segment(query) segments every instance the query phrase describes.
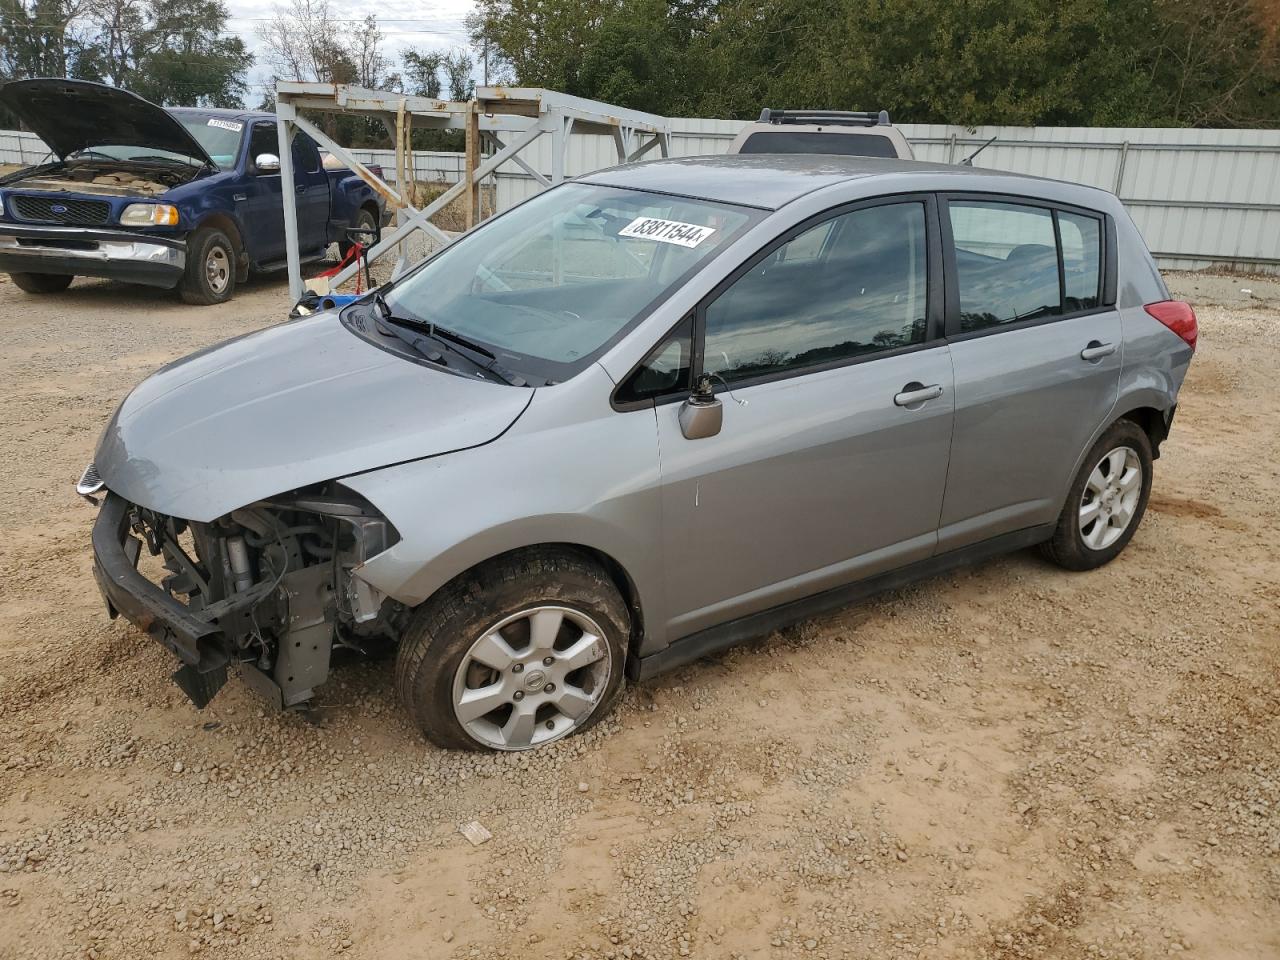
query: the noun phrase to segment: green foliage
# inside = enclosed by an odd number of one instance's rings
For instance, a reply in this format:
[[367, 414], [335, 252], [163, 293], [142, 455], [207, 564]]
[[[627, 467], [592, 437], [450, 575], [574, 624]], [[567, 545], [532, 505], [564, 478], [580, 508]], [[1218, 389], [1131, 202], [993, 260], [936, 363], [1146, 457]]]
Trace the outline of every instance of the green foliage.
[[1274, 0], [770, 0], [480, 0], [468, 24], [474, 41], [498, 57], [509, 79], [668, 115], [752, 117], [765, 105], [859, 109], [888, 108], [902, 121], [966, 124], [1141, 125], [1274, 125], [1280, 122], [1280, 48], [1273, 21]]
[[38, 76], [67, 76], [107, 82], [134, 90], [146, 98], [167, 104], [230, 106], [239, 104], [246, 90], [245, 73], [253, 61], [242, 40], [226, 33], [228, 11], [224, 0], [99, 0], [91, 5], [69, 0], [0, 0], [0, 80]]

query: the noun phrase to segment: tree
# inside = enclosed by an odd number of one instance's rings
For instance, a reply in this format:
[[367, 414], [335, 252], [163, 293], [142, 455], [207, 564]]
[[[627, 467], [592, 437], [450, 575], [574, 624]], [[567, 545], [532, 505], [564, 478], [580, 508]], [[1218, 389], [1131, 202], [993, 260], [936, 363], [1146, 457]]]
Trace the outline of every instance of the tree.
[[226, 34], [227, 8], [222, 0], [35, 0], [0, 0], [0, 79], [45, 76], [68, 76], [111, 83], [163, 104], [239, 106], [246, 90], [245, 75], [253, 60], [241, 39]]
[[84, 15], [89, 0], [0, 0], [0, 80], [42, 76], [67, 76], [76, 74], [78, 63], [91, 39], [85, 28]]
[[432, 99], [440, 99], [442, 92], [442, 85], [440, 72], [444, 62], [444, 53], [439, 51], [420, 51], [408, 50], [403, 55], [403, 61], [406, 91]]
[[475, 64], [472, 56], [462, 50], [454, 50], [444, 55], [442, 64], [447, 81], [447, 87], [450, 99], [456, 101], [464, 101], [473, 97], [475, 86], [473, 76]]
[[289, 8], [276, 7], [272, 18], [258, 32], [267, 50], [265, 59], [274, 72], [276, 78], [308, 82], [354, 83], [359, 70], [355, 57], [338, 39], [345, 33], [333, 16], [327, 0], [293, 0]]
[[841, 109], [890, 109], [899, 120], [966, 124], [1090, 124], [1264, 125], [1280, 123], [1280, 0], [768, 0], [480, 0], [468, 23], [473, 42], [492, 51], [505, 75], [518, 81], [669, 115], [753, 117], [762, 106], [808, 106]]
[[406, 82], [405, 89], [417, 95], [438, 99], [447, 93], [449, 99], [459, 101], [470, 99], [473, 95], [475, 86], [473, 78], [475, 62], [472, 56], [463, 49], [457, 49], [450, 51], [406, 51], [403, 55], [403, 65]]
[[162, 104], [239, 107], [247, 90], [245, 76], [253, 61], [241, 38], [225, 34], [228, 11], [224, 0], [94, 0], [85, 15], [98, 28], [90, 51], [92, 59], [83, 59], [78, 74], [126, 88]]

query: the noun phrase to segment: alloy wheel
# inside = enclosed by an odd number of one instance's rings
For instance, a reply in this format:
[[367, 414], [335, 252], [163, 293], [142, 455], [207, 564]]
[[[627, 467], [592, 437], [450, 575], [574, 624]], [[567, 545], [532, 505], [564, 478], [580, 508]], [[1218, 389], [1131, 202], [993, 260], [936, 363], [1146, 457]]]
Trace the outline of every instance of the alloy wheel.
[[567, 735], [588, 721], [607, 689], [613, 667], [603, 629], [590, 617], [576, 609], [555, 605], [540, 605], [512, 614], [484, 632], [469, 648], [458, 666], [453, 686], [453, 708], [458, 721], [474, 740], [491, 748], [508, 751], [531, 749]]
[[1124, 533], [1133, 521], [1141, 495], [1143, 483], [1143, 468], [1137, 452], [1128, 446], [1116, 448], [1105, 454], [1090, 473], [1085, 485], [1079, 508], [1079, 528], [1084, 544], [1094, 551], [1104, 550], [1113, 545]]

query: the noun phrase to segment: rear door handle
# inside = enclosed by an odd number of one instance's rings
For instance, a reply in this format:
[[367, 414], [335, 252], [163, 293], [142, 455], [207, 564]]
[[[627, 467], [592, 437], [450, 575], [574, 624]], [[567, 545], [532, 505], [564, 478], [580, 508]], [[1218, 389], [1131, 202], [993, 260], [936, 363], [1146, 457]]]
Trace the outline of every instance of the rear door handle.
[[1095, 361], [1115, 353], [1116, 347], [1114, 343], [1103, 343], [1094, 339], [1080, 352], [1080, 358], [1086, 361]]
[[307, 189], [307, 184], [303, 183], [296, 183], [295, 188], [296, 192], [300, 194], [305, 193]]
[[901, 407], [907, 407], [923, 403], [930, 400], [936, 399], [942, 395], [943, 389], [941, 385], [937, 384], [926, 386], [918, 382], [912, 382], [905, 385], [902, 391], [894, 396], [894, 403]]

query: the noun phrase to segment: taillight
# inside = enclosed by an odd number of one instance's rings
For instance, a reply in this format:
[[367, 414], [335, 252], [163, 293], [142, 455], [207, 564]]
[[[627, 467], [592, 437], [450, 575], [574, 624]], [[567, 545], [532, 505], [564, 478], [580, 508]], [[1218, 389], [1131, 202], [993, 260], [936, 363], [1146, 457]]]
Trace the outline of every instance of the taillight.
[[1185, 301], [1169, 300], [1145, 305], [1146, 312], [1155, 318], [1177, 335], [1194, 350], [1198, 340], [1198, 324], [1193, 308]]

